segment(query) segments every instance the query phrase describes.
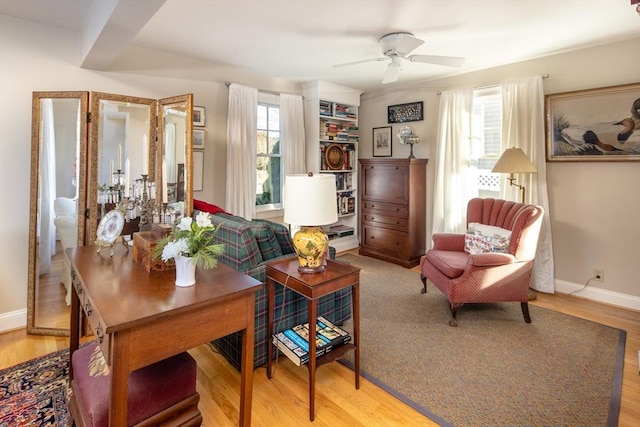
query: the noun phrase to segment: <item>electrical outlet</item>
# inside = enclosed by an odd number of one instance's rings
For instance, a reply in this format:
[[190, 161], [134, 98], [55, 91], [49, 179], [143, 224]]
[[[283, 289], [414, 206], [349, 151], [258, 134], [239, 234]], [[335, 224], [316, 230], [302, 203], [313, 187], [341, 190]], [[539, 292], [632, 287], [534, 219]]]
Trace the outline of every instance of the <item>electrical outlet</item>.
[[604, 269], [596, 268], [594, 268], [593, 271], [593, 279], [596, 281], [604, 282]]

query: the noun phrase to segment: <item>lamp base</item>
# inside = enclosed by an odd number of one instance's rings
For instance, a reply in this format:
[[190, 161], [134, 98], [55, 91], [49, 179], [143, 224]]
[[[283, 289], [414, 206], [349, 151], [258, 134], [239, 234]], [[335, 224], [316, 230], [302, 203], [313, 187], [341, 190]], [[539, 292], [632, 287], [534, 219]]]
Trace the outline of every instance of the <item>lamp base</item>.
[[300, 265], [298, 269], [299, 273], [319, 273], [324, 271], [326, 262], [326, 254], [329, 240], [325, 232], [318, 226], [302, 226], [298, 232], [294, 235], [293, 240], [294, 247], [296, 251]]
[[299, 266], [298, 269], [299, 273], [308, 274], [320, 273], [324, 271], [325, 271], [325, 267], [326, 266], [322, 265], [318, 267], [307, 267]]

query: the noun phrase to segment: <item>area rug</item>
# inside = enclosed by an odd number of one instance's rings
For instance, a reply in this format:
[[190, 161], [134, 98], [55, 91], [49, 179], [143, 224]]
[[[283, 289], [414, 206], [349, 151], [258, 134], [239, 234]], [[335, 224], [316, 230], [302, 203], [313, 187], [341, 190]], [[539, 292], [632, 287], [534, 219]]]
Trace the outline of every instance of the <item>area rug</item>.
[[[530, 305], [532, 324], [525, 324], [519, 303], [477, 304], [463, 306], [458, 312], [458, 328], [447, 325], [451, 316], [446, 298], [429, 282], [427, 294], [420, 294], [422, 283], [417, 272], [375, 259], [348, 254], [337, 259], [360, 267], [360, 302], [361, 369], [364, 376], [439, 424], [445, 426], [616, 426], [619, 412], [625, 337], [625, 331]], [[342, 361], [353, 369], [352, 355]]]
[[0, 371], [0, 427], [33, 426], [65, 426], [68, 422], [68, 415], [66, 407], [67, 385], [69, 370], [69, 350], [64, 349]]

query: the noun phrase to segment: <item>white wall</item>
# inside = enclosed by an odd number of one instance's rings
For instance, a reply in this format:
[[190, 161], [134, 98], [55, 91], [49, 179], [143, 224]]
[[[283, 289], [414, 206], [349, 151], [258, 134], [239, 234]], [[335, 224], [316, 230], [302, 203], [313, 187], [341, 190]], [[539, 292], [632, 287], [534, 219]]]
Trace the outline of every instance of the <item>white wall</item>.
[[[547, 163], [547, 170], [557, 290], [564, 292], [579, 289], [592, 275], [593, 268], [604, 268], [605, 282], [589, 282], [589, 287], [578, 295], [629, 307], [640, 309], [640, 162], [562, 162]], [[550, 94], [630, 83], [640, 82], [640, 38], [633, 40], [562, 54], [439, 80], [410, 85], [400, 84], [362, 95], [360, 112], [360, 157], [372, 157], [372, 127], [388, 126], [386, 115], [388, 105], [424, 100], [425, 121], [409, 123], [421, 138], [421, 143], [413, 148], [416, 157], [434, 158], [439, 97], [437, 91], [466, 87], [480, 87], [514, 79], [546, 74], [551, 76], [544, 81], [545, 93]], [[431, 208], [434, 164], [431, 160], [428, 164], [428, 211], [427, 238], [431, 237]], [[401, 125], [393, 125], [393, 157], [408, 157], [410, 147], [400, 145], [395, 135]]]
[[[302, 88], [294, 83], [222, 67], [213, 68], [197, 61], [130, 48], [109, 73], [78, 68], [78, 41], [71, 33], [0, 15], [0, 175], [2, 208], [0, 212], [0, 332], [26, 324], [31, 132], [31, 95], [33, 91], [74, 90], [98, 91], [152, 98], [159, 98], [193, 92], [195, 105], [206, 107], [206, 135], [204, 191], [194, 193], [195, 198], [224, 206], [226, 179], [226, 147], [227, 81], [250, 85], [261, 89], [302, 94]], [[549, 163], [547, 176], [549, 183], [557, 282], [566, 288], [579, 287], [590, 275], [593, 267], [605, 268], [605, 282], [589, 284], [599, 291], [594, 297], [604, 300], [621, 296], [640, 306], [640, 163]], [[361, 140], [360, 157], [371, 157], [371, 132], [373, 127], [386, 126], [386, 105], [422, 100], [425, 104], [425, 121], [412, 123], [422, 142], [413, 148], [417, 157], [433, 157], [439, 90], [457, 87], [475, 87], [547, 72], [552, 75], [545, 83], [546, 93], [553, 93], [640, 81], [640, 56], [627, 53], [640, 51], [640, 39], [512, 65], [420, 85], [393, 85], [391, 92], [363, 94], [360, 115]], [[393, 157], [407, 157], [409, 148], [394, 141]], [[432, 184], [433, 162], [428, 164], [428, 182]], [[428, 204], [432, 198], [431, 188], [428, 184]], [[428, 218], [428, 237], [431, 222]]]
[[194, 104], [206, 107], [206, 141], [203, 191], [194, 193], [195, 198], [222, 205], [225, 199], [226, 167], [226, 123], [228, 91], [225, 81], [250, 85], [262, 89], [301, 94], [301, 87], [290, 82], [250, 74], [244, 71], [221, 68], [214, 70], [199, 62], [168, 56], [152, 56], [147, 52], [132, 49], [125, 54], [132, 61], [126, 66], [121, 63], [114, 64], [118, 72], [100, 72], [78, 68], [78, 42], [75, 36], [66, 31], [0, 15], [0, 183], [0, 198], [2, 205], [0, 212], [0, 331], [26, 325], [30, 175], [31, 133], [31, 97], [33, 91], [95, 91], [151, 98], [161, 98], [188, 93], [194, 93]]

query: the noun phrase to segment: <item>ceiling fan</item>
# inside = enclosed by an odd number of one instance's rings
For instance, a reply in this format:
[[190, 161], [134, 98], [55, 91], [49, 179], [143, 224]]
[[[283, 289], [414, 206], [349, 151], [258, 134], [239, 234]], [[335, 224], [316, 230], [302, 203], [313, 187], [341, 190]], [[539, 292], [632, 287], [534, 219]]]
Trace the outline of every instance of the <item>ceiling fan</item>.
[[455, 67], [461, 66], [465, 59], [461, 57], [408, 54], [424, 43], [424, 41], [417, 38], [412, 34], [407, 32], [396, 32], [382, 36], [379, 41], [384, 56], [381, 57], [334, 65], [334, 67], [341, 67], [354, 65], [362, 63], [384, 61], [390, 59], [391, 61], [388, 66], [382, 81], [383, 84], [397, 82], [402, 64], [403, 59], [413, 62], [418, 62], [434, 64]]

